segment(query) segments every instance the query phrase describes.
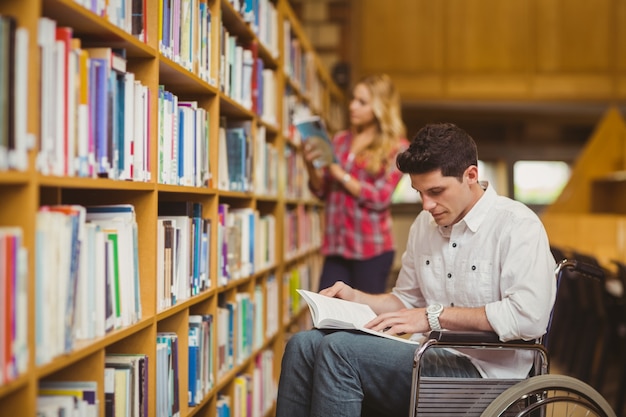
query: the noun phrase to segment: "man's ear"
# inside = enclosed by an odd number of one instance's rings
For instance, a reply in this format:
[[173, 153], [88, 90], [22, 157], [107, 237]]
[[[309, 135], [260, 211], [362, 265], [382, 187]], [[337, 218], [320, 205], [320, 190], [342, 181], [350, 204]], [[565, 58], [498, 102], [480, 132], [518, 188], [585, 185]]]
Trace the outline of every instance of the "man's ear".
[[478, 169], [476, 165], [471, 165], [466, 169], [465, 174], [466, 179], [467, 177], [468, 184], [473, 184], [478, 182]]

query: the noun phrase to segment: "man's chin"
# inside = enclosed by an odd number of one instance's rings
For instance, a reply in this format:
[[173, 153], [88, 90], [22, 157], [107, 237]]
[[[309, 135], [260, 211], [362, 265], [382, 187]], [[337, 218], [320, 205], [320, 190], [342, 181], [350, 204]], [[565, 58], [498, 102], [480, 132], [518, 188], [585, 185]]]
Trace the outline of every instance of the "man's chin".
[[437, 225], [442, 226], [447, 226], [448, 224], [447, 217], [444, 213], [436, 215], [435, 215], [431, 213], [431, 214]]

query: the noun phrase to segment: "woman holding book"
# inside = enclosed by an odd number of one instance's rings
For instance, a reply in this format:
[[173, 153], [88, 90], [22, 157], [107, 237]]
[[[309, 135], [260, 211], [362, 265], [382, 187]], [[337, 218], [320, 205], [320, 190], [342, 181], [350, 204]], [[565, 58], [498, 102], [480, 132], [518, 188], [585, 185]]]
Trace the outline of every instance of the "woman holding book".
[[325, 259], [319, 286], [320, 291], [342, 280], [354, 288], [370, 293], [383, 293], [395, 254], [390, 207], [393, 191], [403, 175], [395, 166], [396, 155], [408, 147], [408, 142], [405, 137], [405, 127], [401, 117], [400, 98], [390, 78], [385, 74], [369, 76], [360, 80], [354, 87], [349, 108], [350, 128], [340, 132], [332, 139], [334, 157], [321, 168], [319, 162], [324, 153], [318, 143], [311, 141], [304, 142], [303, 155], [309, 176], [309, 186], [313, 193], [326, 203], [324, 239], [322, 249]]

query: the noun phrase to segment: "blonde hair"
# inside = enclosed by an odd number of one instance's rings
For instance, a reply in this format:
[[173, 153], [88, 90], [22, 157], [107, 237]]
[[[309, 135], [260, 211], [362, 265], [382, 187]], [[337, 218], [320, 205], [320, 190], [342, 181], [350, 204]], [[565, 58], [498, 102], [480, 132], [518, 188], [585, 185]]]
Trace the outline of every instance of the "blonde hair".
[[379, 133], [372, 142], [363, 152], [361, 156], [365, 158], [366, 162], [366, 170], [372, 174], [376, 174], [383, 169], [387, 169], [393, 156], [392, 153], [398, 146], [400, 142], [406, 135], [406, 129], [401, 116], [401, 104], [400, 97], [390, 77], [386, 74], [376, 74], [365, 77], [358, 81], [357, 85], [362, 84], [369, 90], [372, 100], [371, 104], [374, 115], [377, 121], [378, 129]]

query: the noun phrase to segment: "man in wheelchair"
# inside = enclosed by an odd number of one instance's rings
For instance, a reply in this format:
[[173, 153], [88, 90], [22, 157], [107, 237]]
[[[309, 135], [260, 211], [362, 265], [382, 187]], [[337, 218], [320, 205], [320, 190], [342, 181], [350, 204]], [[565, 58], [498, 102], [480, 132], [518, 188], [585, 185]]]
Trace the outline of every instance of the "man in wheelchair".
[[[412, 224], [396, 285], [390, 293], [374, 295], [355, 290], [341, 281], [320, 292], [325, 295], [367, 304], [379, 315], [366, 326], [372, 329], [417, 338], [434, 329], [494, 331], [502, 341], [539, 338], [545, 333], [556, 292], [554, 273], [555, 264], [544, 227], [535, 213], [521, 203], [497, 194], [493, 187], [479, 181], [476, 144], [469, 134], [453, 124], [429, 124], [418, 131], [409, 148], [397, 157], [397, 167], [410, 175], [412, 186], [421, 196], [423, 209]], [[386, 415], [391, 416], [408, 416], [415, 345], [354, 331], [333, 331], [313, 329], [295, 334], [288, 342], [284, 353], [278, 391], [277, 417]], [[422, 361], [422, 376], [525, 378], [532, 365], [532, 352], [504, 350], [498, 352], [470, 350], [428, 349]]]

